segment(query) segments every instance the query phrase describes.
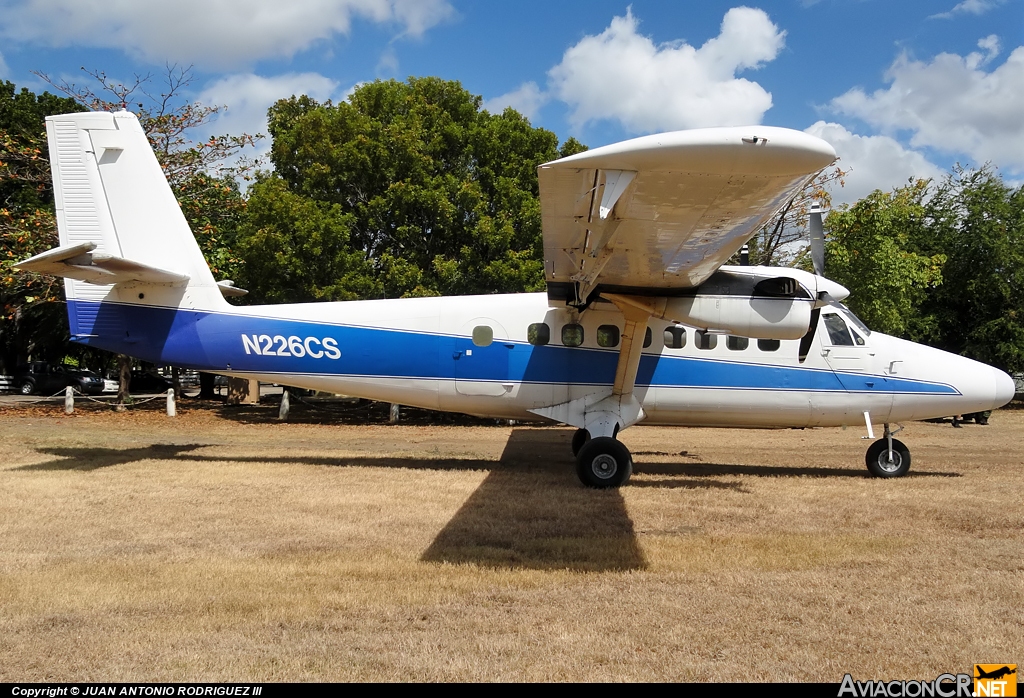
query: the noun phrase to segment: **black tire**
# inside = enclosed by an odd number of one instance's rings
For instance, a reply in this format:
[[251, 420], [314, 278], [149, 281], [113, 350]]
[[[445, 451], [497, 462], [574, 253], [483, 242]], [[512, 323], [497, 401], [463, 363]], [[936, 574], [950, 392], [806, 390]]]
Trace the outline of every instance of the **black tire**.
[[19, 394], [24, 395], [31, 395], [33, 392], [35, 387], [33, 382], [28, 380], [24, 380], [19, 384], [18, 389]]
[[584, 485], [595, 488], [610, 488], [619, 487], [626, 483], [632, 474], [632, 459], [628, 449], [614, 438], [608, 437], [596, 437], [585, 443], [577, 456], [577, 475]]
[[902, 477], [909, 471], [911, 463], [911, 457], [909, 449], [897, 439], [892, 439], [893, 460], [890, 464], [888, 457], [888, 446], [887, 439], [883, 438], [874, 442], [867, 451], [866, 458], [866, 465], [871, 474], [876, 477], [887, 478]]
[[581, 449], [591, 439], [589, 431], [585, 429], [578, 429], [574, 434], [572, 438], [571, 447], [572, 453], [574, 457], [578, 456]]

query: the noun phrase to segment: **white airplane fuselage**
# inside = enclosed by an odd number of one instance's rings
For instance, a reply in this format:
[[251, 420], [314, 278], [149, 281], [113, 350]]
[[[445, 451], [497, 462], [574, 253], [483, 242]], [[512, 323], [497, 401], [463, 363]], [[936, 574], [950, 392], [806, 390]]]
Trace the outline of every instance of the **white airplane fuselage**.
[[839, 303], [849, 291], [823, 277], [793, 269], [723, 266], [740, 245], [837, 155], [831, 145], [802, 132], [758, 126], [698, 130], [643, 137], [544, 164], [538, 167], [547, 293], [233, 307], [224, 298], [245, 292], [215, 279], [135, 115], [97, 112], [46, 117], [60, 246], [18, 263], [21, 270], [64, 277], [71, 333], [74, 341], [153, 362], [414, 406], [508, 419], [543, 419], [578, 427], [571, 444], [581, 482], [592, 487], [620, 487], [632, 474], [632, 456], [616, 435], [635, 423], [730, 427], [792, 427], [883, 424], [883, 437], [869, 447], [864, 462], [877, 477], [900, 477], [910, 468], [910, 450], [894, 438], [889, 423], [996, 409], [1013, 398], [1014, 384], [1007, 374], [981, 363], [869, 331]]
[[[619, 355], [615, 328], [623, 329], [623, 315], [610, 303], [596, 303], [583, 312], [551, 306], [544, 293], [249, 306], [223, 306], [218, 310], [189, 310], [188, 292], [168, 288], [165, 306], [151, 285], [148, 298], [140, 300], [130, 284], [100, 302], [68, 301], [76, 340], [157, 363], [426, 408], [508, 419], [541, 419], [533, 411], [610, 389]], [[863, 424], [866, 411], [874, 424], [991, 410], [1011, 400], [1014, 386], [1008, 374], [981, 363], [876, 332], [865, 334], [845, 312], [827, 306], [821, 313], [841, 315], [850, 340], [835, 340], [820, 317], [810, 340], [769, 341], [708, 335], [699, 343], [696, 329], [651, 319], [649, 344], [643, 349], [634, 392], [649, 424], [732, 427], [797, 427]], [[563, 345], [563, 327], [577, 323], [584, 329], [581, 346]]]

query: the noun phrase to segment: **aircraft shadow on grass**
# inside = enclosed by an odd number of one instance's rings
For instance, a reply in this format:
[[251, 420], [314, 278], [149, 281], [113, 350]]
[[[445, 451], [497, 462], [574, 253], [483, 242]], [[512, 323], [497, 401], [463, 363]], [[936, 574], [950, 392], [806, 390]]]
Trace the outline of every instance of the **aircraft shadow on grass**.
[[[193, 453], [206, 444], [160, 444], [128, 449], [94, 448], [45, 448], [38, 451], [57, 457], [53, 460], [15, 468], [22, 471], [91, 471], [143, 460], [174, 460], [220, 462], [260, 461], [342, 467], [488, 471], [487, 476], [425, 550], [421, 559], [431, 562], [478, 565], [497, 568], [568, 569], [596, 571], [642, 569], [647, 565], [620, 489], [587, 490], [576, 480], [569, 444], [573, 430], [523, 427], [513, 429], [499, 460], [471, 459], [433, 459], [404, 456], [368, 457], [272, 456], [218, 456]], [[715, 476], [867, 477], [865, 470], [816, 467], [781, 467], [680, 462], [635, 464], [639, 475], [657, 475], [658, 479], [633, 478], [627, 487], [730, 490], [742, 493], [747, 492], [741, 483], [718, 480]], [[910, 476], [958, 477], [952, 473], [910, 472]]]

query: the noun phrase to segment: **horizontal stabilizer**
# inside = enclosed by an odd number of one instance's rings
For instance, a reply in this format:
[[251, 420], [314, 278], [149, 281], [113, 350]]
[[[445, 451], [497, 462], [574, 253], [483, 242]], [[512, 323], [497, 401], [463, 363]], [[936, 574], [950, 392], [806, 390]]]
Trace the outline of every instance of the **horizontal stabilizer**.
[[104, 285], [128, 282], [137, 282], [159, 284], [178, 284], [187, 282], [190, 276], [154, 267], [131, 260], [102, 253], [95, 253], [96, 243], [86, 242], [71, 246], [61, 246], [20, 262], [15, 266], [20, 270], [52, 275]]
[[240, 297], [248, 294], [247, 290], [235, 286], [234, 282], [231, 280], [223, 280], [216, 283], [221, 293], [225, 298], [232, 297]]

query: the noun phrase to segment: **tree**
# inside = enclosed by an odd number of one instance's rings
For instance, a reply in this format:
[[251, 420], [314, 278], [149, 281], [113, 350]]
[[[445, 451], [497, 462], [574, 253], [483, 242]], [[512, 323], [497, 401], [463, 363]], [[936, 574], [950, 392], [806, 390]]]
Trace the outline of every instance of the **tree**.
[[993, 168], [965, 169], [959, 166], [938, 185], [926, 206], [929, 224], [924, 234], [914, 240], [924, 254], [944, 254], [947, 260], [943, 269], [944, 284], [929, 291], [921, 306], [922, 315], [927, 319], [930, 332], [925, 338], [943, 349], [968, 356], [1011, 372], [1024, 371], [1024, 186], [1013, 188], [1006, 185]]
[[[239, 235], [246, 266], [245, 283], [257, 300], [292, 300], [365, 298], [525, 291], [543, 288], [543, 253], [536, 167], [541, 163], [586, 149], [572, 138], [559, 149], [555, 134], [533, 126], [512, 108], [494, 116], [481, 108], [481, 98], [469, 93], [458, 83], [432, 78], [410, 78], [407, 82], [379, 81], [358, 86], [347, 102], [321, 104], [304, 96], [281, 100], [270, 109], [269, 120], [275, 173], [263, 176], [250, 195], [250, 216]], [[310, 213], [318, 235], [336, 245], [325, 258], [320, 240], [306, 247], [284, 233], [299, 210]], [[309, 268], [317, 278], [300, 288], [292, 283], [284, 297], [264, 275], [262, 260], [274, 258], [284, 265], [275, 278], [297, 279]]]
[[918, 180], [888, 193], [876, 190], [852, 206], [832, 211], [825, 220], [826, 237], [826, 267], [829, 277], [847, 287], [852, 292], [847, 303], [871, 328], [890, 334], [914, 338], [928, 332], [926, 324], [921, 322], [919, 310], [927, 295], [942, 283], [945, 255], [937, 250], [929, 254], [917, 253], [915, 243], [925, 235], [926, 213], [924, 201], [928, 188], [928, 180]]
[[215, 276], [234, 279], [238, 274], [239, 260], [233, 251], [237, 228], [245, 209], [245, 200], [239, 189], [238, 180], [249, 181], [258, 163], [239, 155], [263, 136], [248, 134], [214, 136], [196, 143], [189, 135], [213, 120], [224, 108], [185, 100], [183, 95], [193, 80], [192, 68], [169, 65], [162, 77], [163, 88], [159, 93], [151, 91], [152, 75], [135, 75], [130, 84], [113, 81], [103, 71], [83, 70], [99, 88], [54, 80], [42, 72], [36, 74], [82, 107], [92, 111], [114, 111], [130, 108], [136, 115], [151, 144], [172, 189]]
[[61, 280], [13, 270], [13, 263], [58, 245], [53, 208], [53, 196], [44, 127], [44, 116], [88, 109], [113, 111], [131, 106], [136, 112], [189, 222], [216, 276], [236, 277], [239, 261], [233, 250], [236, 228], [246, 205], [236, 180], [248, 176], [255, 164], [245, 159], [234, 160], [241, 150], [255, 142], [256, 137], [248, 135], [214, 137], [199, 143], [191, 142], [188, 133], [212, 119], [221, 109], [183, 100], [182, 94], [193, 78], [189, 69], [167, 68], [164, 92], [149, 93], [150, 76], [136, 76], [132, 84], [115, 83], [100, 72], [86, 71], [99, 85], [98, 91], [39, 75], [66, 96], [58, 98], [48, 93], [37, 96], [23, 88], [19, 93], [11, 82], [0, 85], [0, 202], [0, 232], [3, 242], [0, 272], [0, 301], [4, 302], [0, 328], [4, 363], [11, 364], [28, 353], [55, 361], [66, 356], [89, 356], [94, 366], [101, 353], [70, 343]]
[[815, 201], [823, 208], [830, 208], [832, 199], [830, 188], [836, 184], [844, 187], [846, 172], [836, 165], [821, 171], [777, 212], [748, 242], [750, 263], [754, 265], [773, 266], [809, 266], [808, 214]]
[[45, 116], [82, 110], [73, 100], [46, 93], [37, 95], [24, 88], [19, 91], [12, 82], [0, 82], [0, 368], [12, 369], [31, 352], [42, 358], [52, 360], [63, 357], [69, 337], [63, 299], [63, 287], [59, 279], [15, 271], [12, 266], [18, 261], [57, 246], [57, 237], [48, 151], [45, 140]]

